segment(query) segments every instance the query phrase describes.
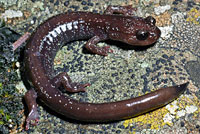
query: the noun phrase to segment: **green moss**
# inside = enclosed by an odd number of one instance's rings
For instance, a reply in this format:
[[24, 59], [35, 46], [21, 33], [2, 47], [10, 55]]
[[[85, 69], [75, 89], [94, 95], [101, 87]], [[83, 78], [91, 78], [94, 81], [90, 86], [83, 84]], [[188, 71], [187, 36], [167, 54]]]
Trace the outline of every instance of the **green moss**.
[[3, 88], [3, 84], [1, 82], [0, 84], [0, 90], [4, 89]]

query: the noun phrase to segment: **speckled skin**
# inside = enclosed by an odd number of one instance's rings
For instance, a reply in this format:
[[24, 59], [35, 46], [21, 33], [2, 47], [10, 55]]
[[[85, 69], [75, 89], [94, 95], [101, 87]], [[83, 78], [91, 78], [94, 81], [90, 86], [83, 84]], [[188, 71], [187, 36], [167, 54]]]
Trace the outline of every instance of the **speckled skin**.
[[[29, 123], [36, 124], [39, 116], [37, 110], [36, 98], [38, 98], [49, 107], [57, 112], [62, 114], [69, 118], [85, 121], [97, 122], [101, 122], [125, 119], [146, 112], [164, 105], [168, 103], [177, 97], [186, 89], [187, 83], [177, 86], [165, 88], [162, 88], [156, 91], [136, 98], [116, 102], [97, 104], [80, 102], [66, 96], [60, 91], [57, 89], [62, 85], [68, 92], [74, 92], [85, 91], [85, 87], [90, 85], [88, 84], [83, 84], [73, 83], [67, 73], [61, 73], [55, 76], [53, 68], [53, 63], [56, 53], [64, 45], [58, 45], [58, 43], [63, 44], [71, 41], [83, 39], [89, 39], [85, 47], [94, 53], [105, 56], [112, 51], [108, 46], [101, 48], [94, 45], [101, 41], [109, 39], [121, 41], [133, 45], [145, 46], [156, 42], [160, 35], [160, 30], [155, 25], [155, 19], [152, 17], [143, 18], [131, 16], [135, 10], [129, 6], [122, 7], [120, 6], [109, 6], [104, 15], [82, 12], [76, 12], [60, 14], [49, 19], [39, 26], [32, 35], [25, 49], [25, 67], [29, 82], [32, 87], [25, 95], [25, 100], [29, 109], [29, 114], [26, 120], [26, 130], [29, 129]], [[114, 15], [113, 12], [121, 13], [124, 15]], [[30, 121], [36, 121], [34, 123]]]

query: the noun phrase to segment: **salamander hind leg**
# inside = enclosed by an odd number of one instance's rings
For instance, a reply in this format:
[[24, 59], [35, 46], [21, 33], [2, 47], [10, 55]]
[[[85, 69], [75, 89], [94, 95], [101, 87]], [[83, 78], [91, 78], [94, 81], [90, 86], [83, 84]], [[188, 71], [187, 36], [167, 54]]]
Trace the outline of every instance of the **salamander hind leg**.
[[29, 113], [27, 119], [26, 117], [26, 122], [25, 129], [28, 130], [29, 128], [30, 123], [32, 125], [37, 125], [37, 124], [39, 120], [39, 115], [37, 109], [37, 104], [36, 102], [37, 94], [34, 89], [30, 89], [32, 90], [28, 90], [26, 93], [24, 99], [25, 97], [25, 101], [28, 107]]
[[104, 13], [105, 14], [111, 14], [111, 15], [115, 13], [119, 13], [122, 14], [126, 16], [134, 16], [136, 11], [137, 11], [137, 8], [133, 8], [131, 5], [125, 6], [115, 6], [109, 5], [111, 6], [108, 6]]
[[90, 51], [94, 53], [99, 55], [106, 56], [109, 54], [107, 53], [112, 53], [113, 52], [110, 48], [109, 46], [99, 47], [95, 45], [98, 43], [98, 42], [106, 39], [106, 37], [95, 36], [93, 37], [86, 43], [85, 47]]
[[64, 87], [66, 91], [75, 93], [76, 92], [82, 92], [86, 91], [85, 88], [86, 87], [91, 85], [89, 83], [83, 84], [72, 82], [72, 81], [66, 72], [63, 72], [54, 77], [52, 81], [50, 82], [54, 83], [54, 84], [56, 87], [57, 88], [61, 86], [62, 84], [63, 86]]

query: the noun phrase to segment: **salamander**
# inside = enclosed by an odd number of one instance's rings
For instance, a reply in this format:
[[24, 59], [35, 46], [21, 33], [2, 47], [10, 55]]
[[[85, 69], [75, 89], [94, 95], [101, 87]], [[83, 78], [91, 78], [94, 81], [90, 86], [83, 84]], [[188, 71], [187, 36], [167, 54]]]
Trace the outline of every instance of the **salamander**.
[[68, 42], [85, 39], [89, 39], [85, 46], [90, 51], [99, 55], [106, 56], [113, 51], [108, 46], [102, 47], [95, 46], [98, 42], [110, 39], [120, 41], [130, 45], [141, 46], [146, 46], [154, 43], [159, 39], [161, 32], [156, 25], [156, 21], [151, 15], [145, 18], [134, 16], [135, 9], [130, 6], [109, 6], [103, 14], [100, 14], [88, 12], [68, 12], [60, 14], [50, 18], [38, 26], [35, 31], [31, 36], [25, 48], [24, 61], [27, 80], [30, 85], [29, 89], [25, 95], [25, 99], [29, 112], [26, 122], [25, 129], [29, 129], [29, 124], [36, 125], [39, 120], [39, 115], [37, 111], [37, 106], [36, 99], [38, 98], [45, 104], [53, 110], [69, 118], [77, 120], [93, 122], [103, 122], [121, 120], [141, 114], [165, 105], [175, 99], [182, 93], [184, 92], [188, 84], [186, 83], [176, 86], [162, 88], [158, 90], [139, 97], [129, 99], [115, 102], [99, 103], [93, 103], [81, 102], [65, 95], [58, 89], [61, 85], [69, 92], [78, 92], [85, 91], [85, 88], [91, 84], [80, 84], [72, 81], [66, 72], [61, 73], [56, 75], [53, 68], [53, 64], [56, 53]]

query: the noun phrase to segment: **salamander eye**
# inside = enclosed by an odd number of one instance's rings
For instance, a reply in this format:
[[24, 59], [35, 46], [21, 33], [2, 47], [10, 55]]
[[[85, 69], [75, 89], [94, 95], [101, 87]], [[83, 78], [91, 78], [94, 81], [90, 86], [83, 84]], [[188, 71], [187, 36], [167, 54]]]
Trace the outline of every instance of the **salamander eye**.
[[148, 33], [147, 31], [141, 30], [136, 33], [136, 38], [139, 40], [146, 40], [147, 39], [149, 34]]
[[155, 18], [151, 17], [153, 16], [149, 16], [145, 18], [146, 21], [152, 25], [155, 25], [156, 21]]

